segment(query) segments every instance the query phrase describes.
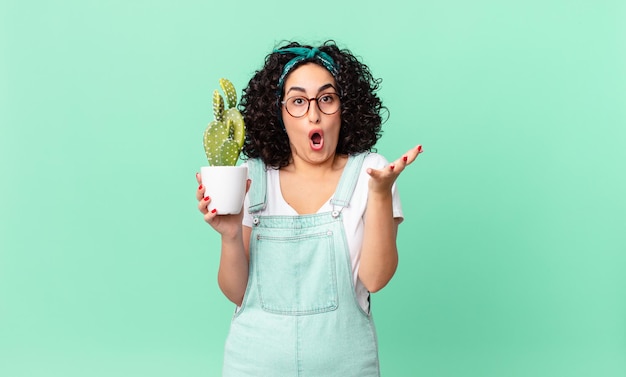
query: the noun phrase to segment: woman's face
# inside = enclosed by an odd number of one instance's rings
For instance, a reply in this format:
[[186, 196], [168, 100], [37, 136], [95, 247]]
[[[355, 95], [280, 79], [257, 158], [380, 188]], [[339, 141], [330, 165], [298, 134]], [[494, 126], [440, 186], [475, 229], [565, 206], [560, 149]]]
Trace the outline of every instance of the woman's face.
[[334, 109], [339, 103], [338, 92], [334, 78], [327, 69], [313, 63], [307, 63], [297, 68], [288, 75], [285, 82], [283, 100], [285, 104], [290, 103], [291, 112], [300, 115], [298, 111], [302, 112], [306, 109], [308, 100], [308, 111], [302, 117], [294, 117], [287, 110], [286, 104], [282, 106], [282, 117], [289, 140], [293, 159], [300, 159], [310, 163], [322, 163], [334, 157], [337, 146], [341, 121], [339, 109], [332, 114], [326, 114], [320, 110], [320, 106], [328, 113], [330, 109]]

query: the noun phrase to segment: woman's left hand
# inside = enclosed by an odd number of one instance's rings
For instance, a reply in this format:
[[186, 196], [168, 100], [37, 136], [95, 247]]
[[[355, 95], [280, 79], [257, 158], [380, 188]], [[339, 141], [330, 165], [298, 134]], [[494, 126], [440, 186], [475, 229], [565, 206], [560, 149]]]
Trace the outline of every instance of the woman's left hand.
[[423, 150], [421, 145], [419, 145], [406, 152], [402, 157], [391, 163], [387, 166], [381, 169], [368, 168], [367, 172], [371, 177], [369, 184], [369, 189], [374, 192], [385, 193], [390, 191], [392, 186], [402, 171], [410, 164], [414, 161]]

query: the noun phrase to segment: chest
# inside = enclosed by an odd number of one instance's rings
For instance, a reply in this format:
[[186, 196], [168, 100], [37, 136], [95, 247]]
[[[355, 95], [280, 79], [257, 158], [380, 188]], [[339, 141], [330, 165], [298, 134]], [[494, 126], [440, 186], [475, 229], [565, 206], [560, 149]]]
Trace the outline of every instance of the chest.
[[299, 214], [311, 214], [315, 213], [326, 203], [331, 199], [337, 187], [342, 171], [338, 171], [321, 178], [316, 179], [309, 177], [296, 176], [292, 174], [285, 174], [281, 172], [279, 180], [280, 188], [283, 198], [287, 204], [293, 208]]

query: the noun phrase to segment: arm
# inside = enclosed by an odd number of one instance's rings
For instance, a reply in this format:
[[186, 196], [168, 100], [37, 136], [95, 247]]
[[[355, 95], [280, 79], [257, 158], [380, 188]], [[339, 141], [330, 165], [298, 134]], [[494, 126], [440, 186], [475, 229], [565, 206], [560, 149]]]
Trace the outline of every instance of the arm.
[[236, 305], [241, 306], [246, 288], [248, 279], [249, 253], [248, 247], [251, 228], [244, 226], [240, 226], [241, 232], [234, 237], [225, 237], [222, 234], [222, 241], [220, 263], [218, 273], [218, 284], [226, 297]]
[[399, 220], [393, 218], [391, 198], [391, 190], [387, 193], [374, 193], [370, 190], [364, 222], [364, 236], [359, 269], [359, 278], [369, 292], [376, 292], [383, 288], [392, 278], [398, 265], [398, 257], [396, 239]]
[[368, 169], [367, 171], [370, 176], [368, 191], [368, 198], [364, 222], [365, 223], [363, 245], [361, 251], [361, 257], [359, 269], [359, 278], [369, 292], [376, 292], [383, 288], [392, 278], [398, 265], [398, 257], [396, 241], [399, 219], [393, 219], [392, 198], [392, 187], [397, 178], [407, 165], [413, 162], [422, 150], [420, 145], [409, 151], [401, 158], [382, 169]]
[[[249, 254], [249, 239], [251, 232], [251, 228], [242, 225], [243, 211], [236, 215], [220, 215], [208, 211], [207, 206], [211, 198], [204, 198], [205, 189], [201, 184], [198, 174], [197, 179], [200, 184], [196, 193], [196, 197], [198, 201], [198, 208], [204, 216], [205, 221], [215, 229], [221, 236], [221, 252], [220, 263], [218, 273], [218, 284], [226, 297], [231, 301], [237, 305], [241, 305], [247, 284], [248, 276]], [[247, 190], [251, 184], [248, 179]]]

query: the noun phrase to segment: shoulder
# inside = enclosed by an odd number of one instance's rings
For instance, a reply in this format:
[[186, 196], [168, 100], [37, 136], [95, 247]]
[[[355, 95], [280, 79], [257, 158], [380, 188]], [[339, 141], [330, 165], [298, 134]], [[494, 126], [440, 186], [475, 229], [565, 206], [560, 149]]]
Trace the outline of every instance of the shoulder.
[[255, 165], [264, 165], [261, 159], [259, 158], [249, 158], [242, 161], [241, 166], [249, 167]]
[[242, 167], [247, 167], [250, 175], [251, 170], [252, 171], [257, 172], [257, 174], [261, 174], [268, 170], [262, 160], [258, 158], [249, 158], [251, 159], [244, 160], [241, 164]]
[[386, 158], [380, 154], [373, 152], [366, 152], [362, 154], [363, 156], [363, 162], [359, 170], [358, 186], [361, 186], [367, 188], [367, 183], [369, 180], [370, 176], [367, 172], [368, 169], [381, 169], [388, 165], [388, 162]]
[[380, 154], [373, 152], [366, 152], [366, 155], [363, 163], [363, 167], [364, 169], [368, 168], [372, 168], [379, 169], [387, 165], [388, 161], [385, 157]]

